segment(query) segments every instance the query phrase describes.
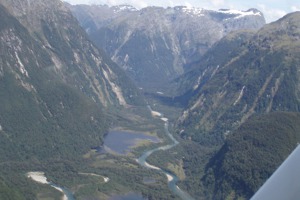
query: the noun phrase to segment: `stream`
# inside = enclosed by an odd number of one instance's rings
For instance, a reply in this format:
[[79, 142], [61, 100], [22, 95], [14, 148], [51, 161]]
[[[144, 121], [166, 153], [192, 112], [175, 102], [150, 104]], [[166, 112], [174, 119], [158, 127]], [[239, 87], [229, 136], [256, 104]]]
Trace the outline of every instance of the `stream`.
[[[138, 163], [142, 166], [151, 169], [157, 170], [157, 171], [166, 175], [168, 182], [168, 186], [172, 193], [180, 197], [181, 199], [186, 200], [195, 200], [189, 194], [179, 188], [176, 184], [177, 183], [179, 179], [176, 175], [166, 171], [156, 166], [150, 164], [146, 161], [149, 156], [153, 153], [157, 151], [163, 151], [168, 150], [174, 147], [179, 144], [179, 143], [169, 131], [169, 125], [168, 118], [166, 118], [160, 113], [156, 111], [153, 111], [149, 105], [148, 108], [152, 114], [152, 115], [156, 117], [160, 117], [161, 120], [164, 121], [164, 131], [167, 136], [171, 139], [172, 143], [167, 145], [155, 148], [156, 149], [149, 150], [143, 153], [137, 160]], [[74, 195], [73, 197], [72, 192], [63, 187], [61, 187], [51, 182], [48, 182], [46, 176], [45, 178], [44, 172], [28, 172], [27, 176], [35, 181], [43, 184], [47, 184], [63, 193], [63, 199], [66, 200], [74, 200]], [[105, 182], [109, 182], [109, 178], [101, 176], [102, 177], [103, 177]], [[79, 174], [86, 175], [94, 175], [96, 174], [81, 173]]]
[[63, 199], [64, 200], [75, 200], [75, 199], [71, 191], [63, 187], [61, 187], [51, 182], [50, 181], [49, 185], [54, 188], [60, 191], [64, 194]]
[[44, 172], [28, 172], [26, 175], [27, 177], [32, 179], [32, 180], [42, 184], [47, 184], [59, 191], [63, 194], [63, 200], [75, 200], [73, 196], [72, 192], [65, 188], [57, 185], [52, 182], [47, 181], [47, 179]]
[[[162, 151], [168, 150], [174, 147], [179, 144], [179, 143], [169, 131], [169, 123], [167, 118], [163, 118], [163, 115], [159, 113], [162, 120], [162, 121], [166, 122], [164, 124], [164, 130], [166, 135], [172, 140], [172, 144], [170, 144], [163, 146], [144, 152], [137, 160], [138, 163], [142, 166], [147, 168], [156, 170], [166, 175], [166, 176], [168, 180], [168, 186], [171, 191], [182, 199], [185, 200], [195, 200], [190, 195], [179, 188], [176, 184], [178, 182], [179, 178], [175, 175], [168, 172], [156, 166], [147, 163], [146, 159], [154, 152], [164, 150]], [[158, 113], [158, 112], [152, 110], [150, 106], [148, 106], [148, 108], [151, 112], [152, 113]]]

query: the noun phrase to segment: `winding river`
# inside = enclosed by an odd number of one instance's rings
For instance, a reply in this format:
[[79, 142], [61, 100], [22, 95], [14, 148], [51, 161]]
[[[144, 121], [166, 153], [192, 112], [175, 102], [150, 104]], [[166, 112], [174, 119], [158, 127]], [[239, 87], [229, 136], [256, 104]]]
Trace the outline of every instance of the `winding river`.
[[140, 165], [150, 169], [153, 169], [165, 174], [168, 180], [168, 186], [171, 191], [182, 199], [185, 200], [195, 200], [190, 195], [179, 188], [176, 184], [178, 182], [179, 178], [175, 175], [168, 172], [156, 166], [147, 163], [146, 159], [154, 152], [164, 150], [162, 151], [168, 150], [174, 147], [179, 144], [179, 143], [169, 131], [169, 123], [167, 118], [164, 118], [162, 114], [158, 112], [152, 110], [150, 106], [148, 106], [148, 110], [149, 109], [151, 113], [158, 113], [161, 118], [165, 123], [164, 124], [164, 130], [166, 135], [172, 140], [172, 144], [167, 145], [163, 146], [147, 151], [140, 156], [137, 160], [137, 161]]
[[[146, 159], [154, 152], [164, 150], [162, 151], [168, 150], [174, 147], [179, 144], [179, 143], [169, 131], [169, 125], [168, 118], [166, 118], [160, 113], [152, 110], [150, 106], [148, 106], [148, 108], [153, 115], [153, 116], [160, 117], [163, 122], [164, 120], [164, 131], [167, 136], [171, 139], [172, 143], [167, 145], [155, 148], [156, 149], [149, 150], [143, 153], [137, 160], [138, 163], [142, 166], [151, 169], [156, 170], [161, 173], [165, 174], [168, 180], [168, 186], [171, 191], [182, 199], [185, 200], [195, 200], [190, 195], [179, 188], [176, 184], [178, 182], [179, 178], [175, 175], [160, 168], [151, 164], [147, 163]], [[71, 192], [65, 188], [57, 185], [51, 182], [48, 182], [46, 176], [45, 178], [44, 172], [28, 172], [27, 176], [35, 181], [43, 184], [47, 184], [63, 193], [63, 199], [66, 200], [74, 200], [74, 198]], [[105, 177], [103, 177], [105, 182], [109, 181], [109, 178]], [[81, 173], [79, 174], [86, 175], [96, 175], [94, 174]], [[95, 176], [99, 176], [101, 175], [97, 175]]]

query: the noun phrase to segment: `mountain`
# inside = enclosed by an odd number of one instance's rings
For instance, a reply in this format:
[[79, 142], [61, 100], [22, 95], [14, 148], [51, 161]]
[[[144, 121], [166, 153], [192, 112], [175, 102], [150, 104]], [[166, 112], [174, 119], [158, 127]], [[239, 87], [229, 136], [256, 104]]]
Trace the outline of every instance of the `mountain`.
[[243, 29], [251, 29], [256, 30], [260, 28], [266, 23], [262, 13], [257, 10], [253, 9], [246, 11], [223, 10], [213, 11], [197, 8], [193, 8], [181, 6], [172, 8], [150, 7], [138, 10], [130, 6], [116, 6], [110, 7], [106, 6], [86, 5], [76, 5], [70, 6], [72, 11], [79, 21], [84, 29], [88, 32], [90, 37], [99, 47], [103, 48], [114, 61], [119, 64], [140, 87], [150, 90], [168, 90], [167, 82], [176, 77], [184, 73], [188, 68], [189, 64], [200, 57], [216, 42], [231, 31]]
[[210, 199], [249, 199], [270, 176], [295, 148], [300, 139], [300, 114], [291, 112], [275, 112], [252, 117], [244, 123], [241, 127], [228, 137], [225, 143], [222, 147], [210, 161], [211, 162], [207, 165], [206, 174], [203, 180], [212, 191]]
[[189, 104], [178, 121], [178, 128], [182, 137], [189, 137], [201, 143], [213, 142], [221, 144], [224, 138], [246, 121], [251, 116], [256, 113], [269, 113], [275, 111], [287, 111], [298, 112], [300, 107], [299, 88], [299, 60], [298, 56], [300, 47], [299, 39], [300, 35], [299, 29], [300, 25], [298, 21], [300, 17], [300, 13], [296, 12], [288, 15], [281, 19], [273, 23], [266, 25], [256, 33], [246, 32], [241, 32], [230, 34], [212, 47], [203, 58], [201, 61], [195, 64], [192, 70], [179, 79], [181, 90], [184, 90], [182, 98], [190, 99]]
[[[209, 11], [179, 7], [166, 9], [153, 7], [140, 10], [127, 6], [119, 6], [114, 9], [120, 15], [113, 18], [109, 7], [103, 7], [106, 20], [101, 25], [120, 28], [111, 32], [95, 23], [89, 31], [99, 38], [99, 33], [106, 37], [105, 41], [125, 44], [117, 47], [124, 52], [135, 49], [127, 58], [129, 62], [134, 55], [138, 56], [134, 62], [140, 64], [150, 55], [150, 66], [156, 66], [154, 61], [164, 66], [165, 71], [158, 70], [150, 72], [144, 69], [135, 81], [149, 87], [150, 79], [155, 87], [183, 73], [184, 75], [174, 81], [180, 84], [179, 97], [189, 103], [177, 124], [180, 136], [189, 140], [179, 140], [186, 146], [177, 146], [172, 154], [165, 150], [168, 159], [174, 158], [181, 164], [171, 167], [182, 174], [190, 185], [197, 190], [206, 188], [208, 197], [229, 196], [232, 191], [241, 196], [249, 196], [263, 179], [255, 179], [255, 186], [247, 173], [242, 173], [245, 185], [242, 189], [233, 184], [241, 175], [236, 172], [229, 171], [235, 166], [226, 165], [227, 155], [231, 155], [227, 161], [234, 164], [240, 153], [235, 155], [244, 144], [241, 137], [244, 132], [248, 137], [254, 127], [268, 127], [259, 129], [269, 138], [265, 130], [276, 131], [275, 146], [279, 148], [279, 157], [269, 157], [280, 162], [299, 138], [293, 134], [298, 131], [298, 115], [289, 111], [298, 111], [299, 105], [298, 98], [299, 34], [299, 13], [293, 13], [275, 23], [265, 26], [256, 33], [255, 29], [264, 21], [261, 13], [253, 9], [243, 12], [229, 10]], [[134, 84], [127, 76], [124, 71], [115, 64], [100, 50], [96, 48], [63, 2], [59, 0], [0, 0], [0, 191], [0, 199], [57, 199], [60, 195], [48, 186], [35, 183], [24, 175], [30, 171], [44, 171], [51, 181], [69, 187], [78, 198], [109, 198], [111, 194], [137, 191], [150, 198], [178, 198], [168, 190], [165, 177], [139, 166], [132, 157], [97, 154], [90, 151], [91, 147], [101, 146], [104, 134], [114, 121], [111, 116], [117, 111], [128, 111], [127, 115], [131, 114], [126, 108], [139, 112], [141, 108], [134, 105], [144, 105], [143, 99]], [[155, 133], [161, 132], [161, 119], [155, 119], [151, 125], [144, 120], [137, 129], [150, 129]], [[205, 43], [197, 42], [190, 34], [195, 30], [209, 33], [213, 39]], [[217, 151], [217, 145], [221, 146], [226, 138], [225, 146], [209, 162], [205, 171], [197, 163], [206, 161], [212, 148]], [[203, 17], [206, 19], [202, 23], [213, 21], [213, 31], [202, 26], [192, 26]], [[258, 147], [270, 146], [270, 140], [264, 140], [264, 134], [258, 134]], [[191, 21], [185, 32], [165, 32], [165, 27], [179, 31], [189, 18]], [[118, 41], [107, 37], [118, 33], [130, 33], [125, 43], [123, 35]], [[117, 20], [138, 18], [139, 15], [144, 21], [117, 24]], [[241, 31], [229, 34], [232, 30], [248, 27], [252, 22], [254, 31]], [[170, 23], [164, 24], [158, 20], [168, 21], [169, 18], [177, 22], [177, 28]], [[110, 178], [110, 183], [100, 180], [102, 174]], [[268, 113], [257, 118], [251, 118], [256, 113]], [[118, 114], [119, 119], [124, 117], [127, 123], [132, 120]], [[223, 175], [229, 174], [234, 178], [229, 180]], [[131, 115], [137, 122], [141, 116]], [[269, 128], [277, 122], [276, 130]], [[262, 157], [268, 167], [270, 161]], [[196, 173], [204, 173], [203, 179]], [[168, 17], [163, 17], [165, 12], [169, 12]], [[127, 29], [135, 24], [136, 29]], [[251, 131], [246, 131], [248, 122]], [[170, 113], [177, 112], [169, 107]], [[279, 110], [288, 112], [272, 113]], [[184, 66], [192, 61], [192, 66]], [[244, 169], [252, 169], [251, 164]], [[217, 186], [223, 191], [219, 191], [213, 186]], [[181, 66], [173, 65], [175, 61]], [[210, 14], [202, 16], [202, 12]], [[170, 131], [174, 128], [170, 123]], [[192, 41], [195, 45], [185, 41]], [[234, 152], [228, 150], [236, 148]], [[199, 63], [197, 57], [201, 58]], [[200, 143], [202, 148], [198, 149]]]
[[23, 26], [27, 27], [30, 33], [39, 44], [50, 56], [52, 64], [49, 64], [49, 69], [55, 72], [60, 78], [83, 92], [105, 107], [112, 105], [120, 105], [124, 106], [135, 102], [138, 97], [137, 91], [134, 85], [127, 77], [122, 70], [118, 67], [90, 42], [84, 30], [79, 26], [77, 21], [67, 7], [60, 1], [54, 1], [48, 2], [40, 0], [34, 2], [30, 0], [28, 1], [14, 0], [10, 1], [2, 0], [0, 2], [20, 21]]
[[71, 13], [60, 0], [49, 1], [43, 0], [0, 0], [0, 137], [0, 199], [40, 199], [37, 194], [42, 195], [51, 188], [38, 186], [26, 177], [25, 173], [35, 170], [51, 171], [62, 179], [69, 173], [74, 173], [74, 166], [82, 166], [82, 155], [89, 151], [91, 147], [102, 145], [103, 136], [107, 131], [112, 120], [107, 115], [108, 109], [121, 109], [133, 105], [143, 104], [143, 99], [139, 96], [139, 92], [134, 85], [121, 69], [109, 59], [89, 41], [87, 36]]
[[[189, 71], [174, 81], [178, 86], [178, 96], [173, 99], [182, 100], [186, 106], [175, 126], [179, 135], [197, 147], [186, 147], [186, 152], [198, 152], [187, 154], [183, 160], [185, 172], [187, 177], [183, 184], [191, 194], [201, 196], [205, 199], [249, 199], [254, 193], [283, 161], [294, 148], [299, 140], [299, 80], [299, 50], [300, 26], [299, 22], [300, 12], [296, 12], [287, 15], [276, 22], [266, 25], [257, 32], [249, 31], [239, 31], [228, 34], [218, 42], [203, 56], [199, 62], [195, 62]], [[202, 148], [202, 152], [196, 150]], [[200, 187], [203, 191], [199, 192]]]

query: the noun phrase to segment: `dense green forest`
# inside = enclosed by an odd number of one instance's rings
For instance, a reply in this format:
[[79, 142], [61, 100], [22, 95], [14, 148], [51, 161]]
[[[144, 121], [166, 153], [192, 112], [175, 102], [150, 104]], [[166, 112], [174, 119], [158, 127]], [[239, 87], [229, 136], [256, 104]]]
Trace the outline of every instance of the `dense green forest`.
[[[61, 193], [47, 185], [39, 184], [25, 176], [27, 172], [34, 171], [43, 171], [49, 180], [74, 192], [75, 199], [108, 199], [111, 195], [135, 192], [149, 199], [180, 199], [169, 190], [167, 180], [164, 174], [141, 166], [135, 161], [144, 151], [173, 142], [165, 134], [163, 117], [167, 117], [170, 123], [169, 128], [180, 144], [169, 150], [156, 152], [146, 161], [180, 177], [178, 185], [197, 199], [249, 199], [295, 147], [300, 139], [300, 115], [296, 113], [300, 110], [298, 81], [299, 34], [296, 17], [288, 16], [277, 23], [266, 26], [257, 34], [247, 31], [230, 34], [212, 47], [200, 61], [193, 63], [189, 72], [183, 76], [174, 80], [170, 87], [170, 94], [174, 94], [176, 89], [181, 90], [174, 96], [168, 96], [161, 92], [147, 93], [145, 97], [154, 110], [165, 114], [158, 117], [152, 116], [141, 94], [142, 89], [138, 89], [121, 68], [114, 63], [100, 50], [93, 45], [70, 12], [66, 10], [61, 1], [55, 0], [48, 3], [43, 0], [36, 0], [42, 9], [29, 16], [25, 7], [23, 20], [12, 15], [16, 8], [24, 9], [22, 0], [17, 1], [3, 0], [8, 7], [0, 6], [0, 190], [0, 200], [41, 200], [60, 199]], [[155, 135], [162, 141], [153, 145], [143, 141], [126, 156], [95, 151], [94, 149], [104, 149], [103, 141], [110, 128], [132, 130]], [[135, 40], [128, 48], [132, 49], [139, 43], [146, 43], [141, 35], [136, 34]], [[143, 83], [146, 67], [150, 67], [154, 64], [149, 61], [148, 65], [136, 72]], [[143, 45], [137, 48], [136, 59], [142, 58]], [[158, 52], [162, 57], [172, 60], [172, 55], [166, 55], [161, 48]], [[147, 78], [154, 81], [164, 78], [160, 76]], [[162, 38], [156, 38], [161, 47]], [[283, 24], [291, 25], [283, 29]], [[105, 177], [109, 177], [109, 181], [105, 181]]]
[[229, 135], [225, 143], [222, 147], [210, 161], [206, 167], [206, 174], [203, 179], [203, 181], [210, 191], [210, 194], [215, 194], [210, 198], [217, 199], [235, 199], [239, 197], [249, 199], [295, 148], [300, 140], [300, 113], [277, 112], [255, 116], [250, 119], [231, 135]]

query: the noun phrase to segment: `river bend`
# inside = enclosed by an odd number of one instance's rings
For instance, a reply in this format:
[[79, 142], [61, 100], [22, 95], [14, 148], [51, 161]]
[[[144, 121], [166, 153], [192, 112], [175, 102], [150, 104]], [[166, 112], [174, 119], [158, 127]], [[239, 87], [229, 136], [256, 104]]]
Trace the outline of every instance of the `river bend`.
[[162, 151], [168, 150], [174, 147], [179, 144], [179, 143], [169, 131], [169, 123], [167, 118], [163, 117], [163, 115], [157, 111], [153, 111], [149, 105], [148, 108], [149, 109], [151, 113], [155, 113], [156, 115], [161, 117], [162, 121], [164, 121], [164, 131], [167, 136], [171, 139], [172, 143], [167, 145], [155, 148], [156, 149], [149, 150], [143, 153], [137, 160], [138, 163], [142, 166], [147, 168], [156, 170], [166, 175], [166, 176], [168, 180], [168, 186], [171, 191], [182, 199], [185, 200], [195, 200], [189, 194], [179, 188], [176, 184], [178, 182], [179, 178], [175, 175], [168, 172], [156, 166], [147, 163], [146, 159], [154, 152], [164, 150]]

